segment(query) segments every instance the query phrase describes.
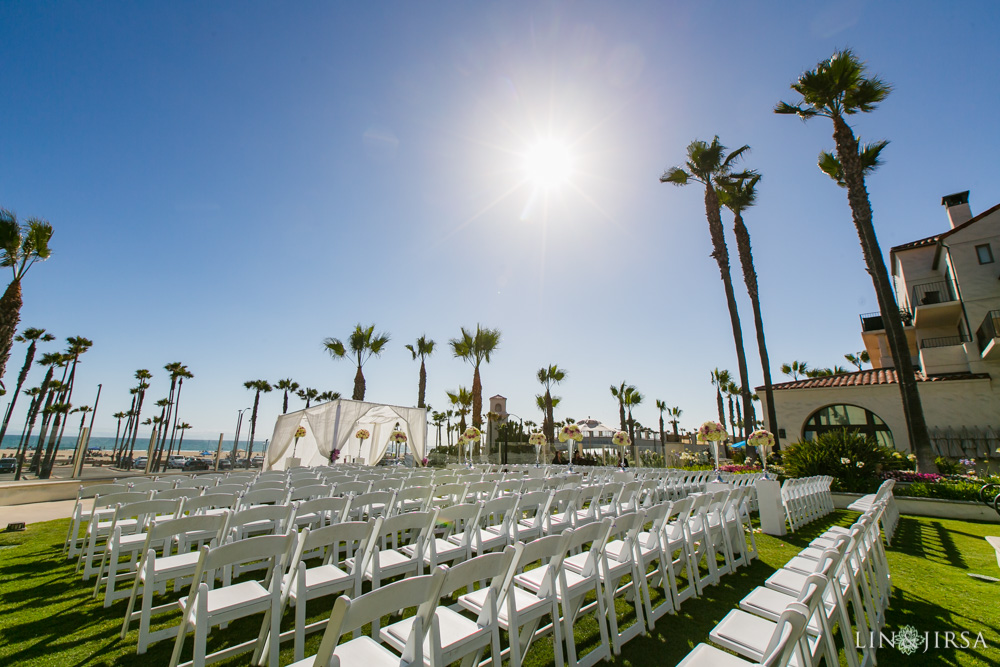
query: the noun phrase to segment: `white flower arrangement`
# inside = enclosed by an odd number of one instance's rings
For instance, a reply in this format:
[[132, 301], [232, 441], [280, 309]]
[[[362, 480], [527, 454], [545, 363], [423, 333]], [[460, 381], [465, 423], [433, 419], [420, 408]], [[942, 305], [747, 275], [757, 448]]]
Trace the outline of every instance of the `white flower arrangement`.
[[463, 435], [467, 442], [478, 442], [481, 438], [481, 434], [480, 430], [473, 426], [469, 426], [466, 430]]
[[851, 460], [849, 458], [843, 457], [840, 460], [840, 461], [842, 465], [849, 465], [851, 464]]
[[398, 444], [402, 444], [407, 442], [407, 436], [403, 431], [395, 430], [390, 434], [389, 439], [390, 441]]
[[543, 446], [547, 443], [547, 439], [544, 433], [540, 432], [535, 432], [530, 434], [528, 440], [528, 444], [535, 446]]
[[768, 448], [772, 447], [775, 443], [774, 437], [772, 433], [763, 429], [753, 431], [747, 439], [747, 444], [758, 448], [763, 447]]
[[627, 432], [623, 431], [619, 431], [614, 434], [612, 439], [612, 443], [619, 447], [626, 447], [632, 445], [631, 440]]
[[355, 437], [360, 440], [364, 440], [370, 438], [370, 434], [368, 430], [364, 429], [360, 429], [355, 433]]
[[710, 442], [718, 442], [726, 439], [728, 435], [724, 427], [720, 423], [713, 421], [707, 421], [700, 426], [699, 431], [699, 437]]
[[575, 424], [567, 424], [561, 428], [558, 438], [559, 438], [560, 442], [566, 442], [570, 440], [580, 442], [583, 440], [583, 434], [579, 427]]

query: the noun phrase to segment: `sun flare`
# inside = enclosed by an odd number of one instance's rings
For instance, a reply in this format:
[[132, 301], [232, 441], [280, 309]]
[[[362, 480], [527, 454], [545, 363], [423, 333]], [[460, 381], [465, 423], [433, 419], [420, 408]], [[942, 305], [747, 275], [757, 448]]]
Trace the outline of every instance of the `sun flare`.
[[542, 188], [552, 188], [560, 185], [568, 181], [573, 171], [574, 162], [572, 154], [567, 145], [554, 140], [544, 140], [538, 142], [527, 151], [524, 156], [524, 170], [529, 181]]

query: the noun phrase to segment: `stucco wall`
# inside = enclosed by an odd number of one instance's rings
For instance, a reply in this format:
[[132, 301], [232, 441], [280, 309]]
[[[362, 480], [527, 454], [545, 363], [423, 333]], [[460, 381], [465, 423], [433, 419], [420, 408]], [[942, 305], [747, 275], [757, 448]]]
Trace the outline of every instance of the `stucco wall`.
[[[799, 389], [780, 389], [773, 392], [779, 426], [786, 430], [786, 438], [779, 440], [783, 445], [800, 440], [806, 420], [818, 409], [831, 404], [848, 404], [866, 408], [881, 418], [891, 430], [897, 448], [904, 451], [909, 450], [909, 440], [903, 414], [900, 392], [897, 384]], [[924, 382], [918, 384], [928, 428], [996, 427], [1000, 421], [1000, 388], [998, 380], [979, 379]], [[765, 394], [760, 392], [762, 403], [766, 402]]]

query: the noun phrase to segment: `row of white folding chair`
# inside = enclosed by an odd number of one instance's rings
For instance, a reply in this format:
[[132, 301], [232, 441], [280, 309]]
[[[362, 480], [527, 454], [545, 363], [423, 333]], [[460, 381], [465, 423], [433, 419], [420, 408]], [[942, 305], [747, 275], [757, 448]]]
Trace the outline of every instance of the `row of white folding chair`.
[[833, 478], [828, 476], [814, 476], [812, 477], [787, 479], [783, 484], [781, 490], [782, 501], [790, 528], [793, 532], [798, 528], [831, 513], [834, 508], [830, 488]]
[[899, 510], [894, 498], [893, 490], [896, 480], [889, 479], [882, 482], [876, 493], [867, 495], [848, 505], [848, 509], [861, 512], [866, 512], [877, 504], [884, 503], [884, 508], [881, 515], [882, 530], [887, 544], [891, 545], [891, 541], [899, 521]]

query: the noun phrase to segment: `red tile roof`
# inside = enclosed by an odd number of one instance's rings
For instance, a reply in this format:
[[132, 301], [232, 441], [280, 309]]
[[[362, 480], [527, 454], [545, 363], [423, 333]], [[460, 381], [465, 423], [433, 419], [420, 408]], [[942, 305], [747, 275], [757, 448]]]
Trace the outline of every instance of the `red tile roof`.
[[[872, 369], [856, 372], [812, 378], [806, 378], [772, 385], [773, 390], [861, 386], [898, 384], [895, 370], [891, 369]], [[953, 380], [961, 380], [990, 379], [990, 375], [986, 373], [955, 373], [927, 376], [917, 371], [916, 380], [923, 382], [929, 382]], [[757, 391], [763, 391], [764, 387], [757, 387]]]
[[890, 252], [893, 253], [903, 250], [907, 250], [936, 244], [940, 240], [955, 233], [960, 230], [969, 226], [1000, 209], [1000, 204], [998, 204], [982, 212], [959, 226], [942, 233], [915, 241], [897, 246], [891, 248]]

